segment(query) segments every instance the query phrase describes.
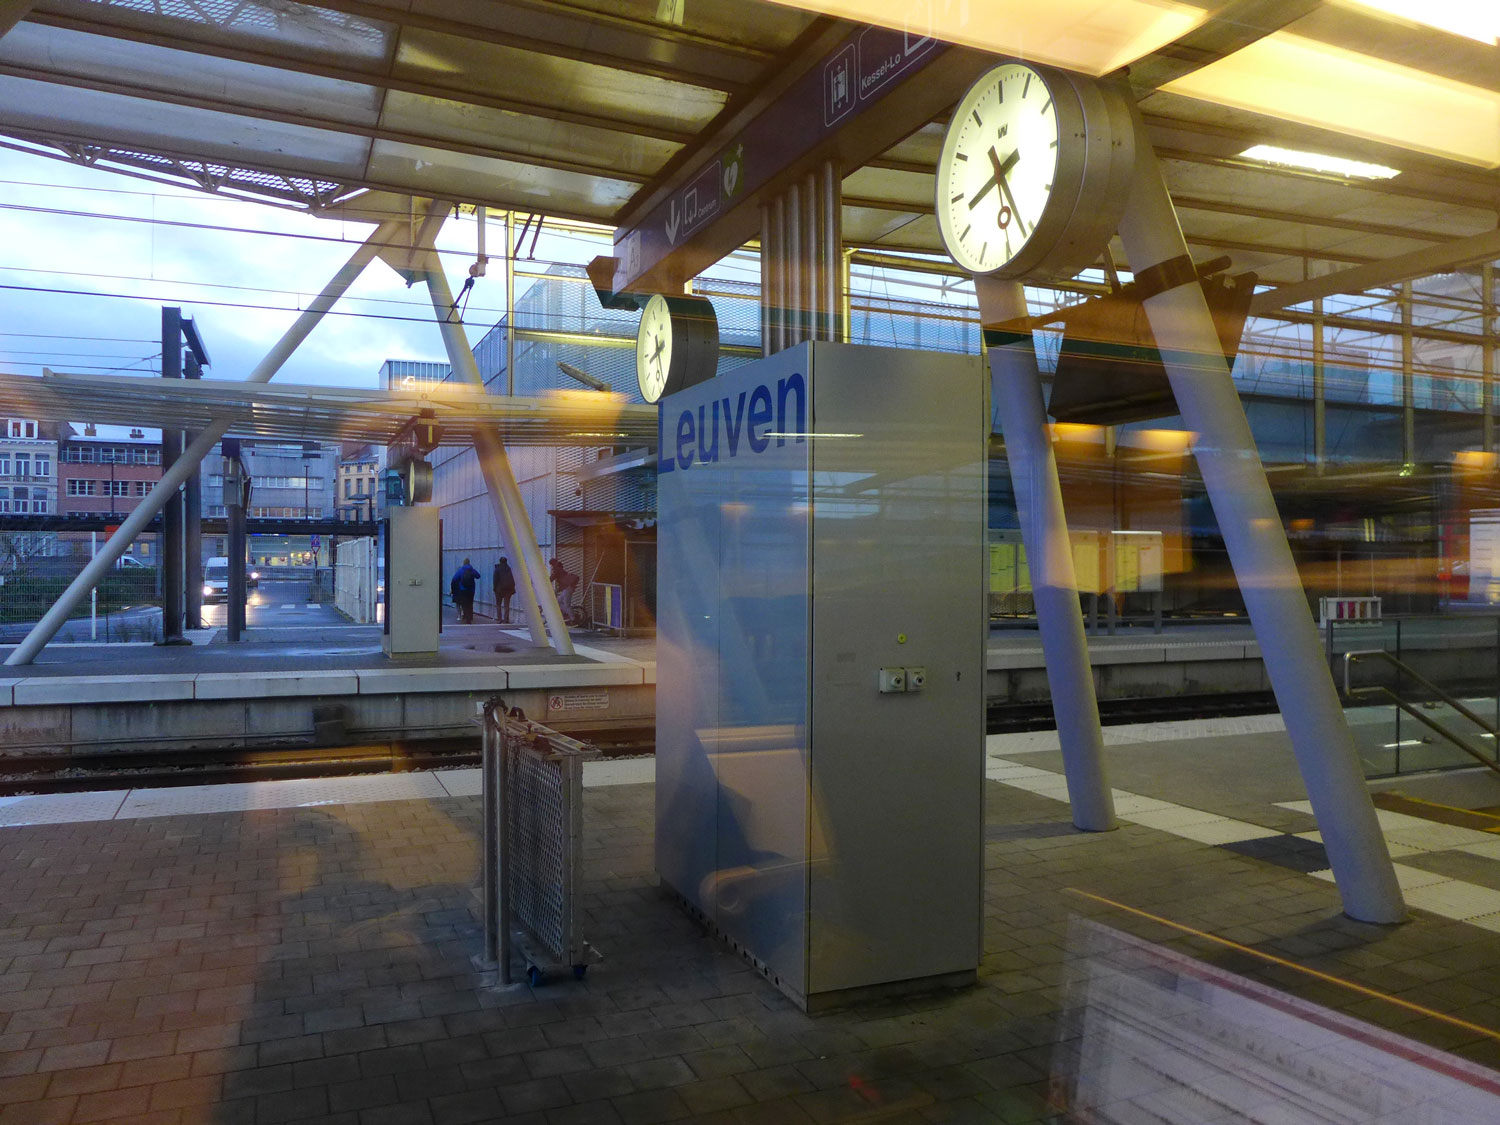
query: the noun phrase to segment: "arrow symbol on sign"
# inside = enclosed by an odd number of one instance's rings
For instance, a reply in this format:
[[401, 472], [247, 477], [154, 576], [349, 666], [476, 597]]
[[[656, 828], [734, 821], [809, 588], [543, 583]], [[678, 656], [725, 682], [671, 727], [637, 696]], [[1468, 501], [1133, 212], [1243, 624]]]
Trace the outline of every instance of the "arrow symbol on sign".
[[675, 244], [680, 224], [677, 202], [674, 200], [671, 205], [670, 212], [670, 216], [665, 225], [665, 232], [670, 242]]

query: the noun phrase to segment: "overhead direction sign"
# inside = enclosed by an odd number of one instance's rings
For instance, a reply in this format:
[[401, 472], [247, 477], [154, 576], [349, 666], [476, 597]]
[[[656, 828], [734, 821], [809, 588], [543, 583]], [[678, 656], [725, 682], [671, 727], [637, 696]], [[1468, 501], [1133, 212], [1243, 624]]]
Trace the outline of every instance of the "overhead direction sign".
[[703, 144], [709, 155], [687, 161], [685, 171], [640, 215], [628, 216], [615, 235], [613, 259], [596, 259], [589, 271], [604, 300], [628, 291], [644, 293], [671, 291], [758, 233], [760, 202], [824, 160], [834, 158], [846, 172], [862, 165], [932, 120], [955, 101], [990, 58], [979, 52], [951, 46], [914, 30], [857, 27], [820, 54], [781, 93], [727, 139], [711, 138]]

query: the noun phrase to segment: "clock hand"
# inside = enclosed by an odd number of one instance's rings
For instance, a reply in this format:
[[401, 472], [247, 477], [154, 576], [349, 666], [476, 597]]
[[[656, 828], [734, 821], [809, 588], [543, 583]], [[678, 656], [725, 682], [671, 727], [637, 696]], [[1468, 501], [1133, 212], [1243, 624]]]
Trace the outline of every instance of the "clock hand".
[[993, 177], [983, 184], [977, 194], [969, 199], [969, 210], [973, 210], [989, 191], [998, 185], [1005, 189], [1005, 174], [1019, 161], [1019, 151], [1013, 151], [1006, 161], [1001, 162], [996, 149], [992, 147], [988, 151], [988, 156], [995, 173]]
[[991, 148], [988, 153], [995, 170], [995, 178], [1008, 203], [1010, 211], [1014, 215], [1024, 234], [1028, 233], [1026, 221], [1019, 215], [1019, 210], [1005, 174], [1012, 169], [1019, 160], [1019, 150], [1013, 151], [1004, 163], [999, 160], [995, 149]]
[[1020, 159], [1019, 149], [1013, 150], [1003, 163], [999, 158], [997, 151], [994, 147], [990, 147], [987, 154], [995, 173], [995, 179], [1003, 184], [1006, 175]]
[[969, 199], [968, 206], [971, 211], [976, 208], [979, 203], [989, 192], [989, 191], [997, 186], [998, 181], [992, 176], [980, 189], [977, 193]]

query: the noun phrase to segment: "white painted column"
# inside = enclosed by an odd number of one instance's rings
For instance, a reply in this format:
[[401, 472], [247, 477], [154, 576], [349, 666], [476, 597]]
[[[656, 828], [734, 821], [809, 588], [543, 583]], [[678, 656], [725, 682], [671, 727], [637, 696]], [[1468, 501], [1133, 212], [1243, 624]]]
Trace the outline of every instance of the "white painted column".
[[1285, 533], [1202, 291], [1196, 279], [1175, 211], [1138, 110], [1134, 110], [1137, 166], [1120, 233], [1135, 279], [1158, 292], [1144, 302], [1184, 424], [1195, 436], [1195, 455], [1249, 613], [1347, 914], [1363, 922], [1392, 923], [1405, 919], [1405, 905]]
[[[233, 424], [233, 419], [217, 419], [201, 432], [126, 518], [55, 603], [6, 660], [5, 666], [28, 665], [51, 639], [86, 595], [106, 576], [110, 568], [192, 474]], [[247, 377], [246, 383], [268, 383], [398, 229], [398, 223], [383, 223], [366, 239]]]
[[1012, 332], [999, 325], [1028, 316], [1021, 282], [975, 278], [982, 324], [986, 326], [994, 403], [1000, 415], [1018, 517], [1024, 541], [1074, 825], [1085, 831], [1107, 831], [1116, 827], [1112, 795], [1104, 766], [1102, 733], [1056, 462], [1046, 417], [1030, 326]]
[[[517, 556], [517, 593], [522, 601], [533, 643], [546, 646], [550, 629], [552, 647], [561, 655], [573, 655], [573, 644], [516, 481], [503, 442], [497, 431], [475, 430], [475, 451], [505, 539]], [[424, 272], [437, 321], [456, 381], [484, 390], [484, 383], [453, 302], [452, 292], [437, 254], [428, 251]], [[509, 313], [514, 327], [514, 309]]]

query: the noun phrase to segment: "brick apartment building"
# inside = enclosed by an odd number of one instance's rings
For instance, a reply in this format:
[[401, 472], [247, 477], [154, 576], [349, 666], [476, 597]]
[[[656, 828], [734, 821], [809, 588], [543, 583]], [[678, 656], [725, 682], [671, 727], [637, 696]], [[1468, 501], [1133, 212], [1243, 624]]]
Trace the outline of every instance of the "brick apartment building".
[[[116, 516], [123, 518], [142, 500], [162, 475], [161, 434], [159, 430], [122, 426], [69, 423], [59, 427], [56, 511], [63, 515]], [[138, 560], [155, 565], [157, 548], [155, 535], [139, 536], [131, 552]], [[65, 532], [62, 536], [87, 552], [89, 533]]]

